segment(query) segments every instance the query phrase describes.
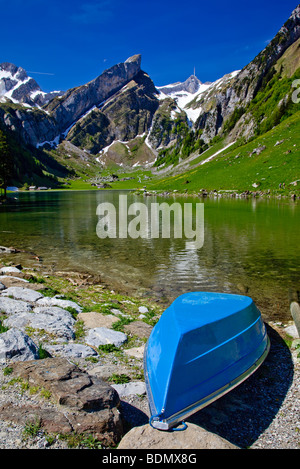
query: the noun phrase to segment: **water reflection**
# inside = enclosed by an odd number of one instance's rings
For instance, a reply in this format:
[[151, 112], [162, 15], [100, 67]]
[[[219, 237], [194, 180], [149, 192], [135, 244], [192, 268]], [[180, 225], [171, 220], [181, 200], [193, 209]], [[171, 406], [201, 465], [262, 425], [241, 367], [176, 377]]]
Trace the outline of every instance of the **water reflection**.
[[[101, 239], [97, 236], [96, 229], [99, 218], [96, 212], [99, 203], [110, 202], [118, 212], [120, 192], [116, 191], [93, 191], [89, 192], [58, 192], [19, 194], [17, 202], [6, 207], [0, 207], [0, 244], [35, 251], [42, 257], [46, 265], [61, 270], [81, 270], [100, 275], [110, 284], [126, 291], [161, 298], [170, 301], [186, 291], [205, 290], [250, 294], [268, 318], [289, 318], [289, 292], [299, 290], [299, 245], [298, 238], [299, 216], [299, 204], [288, 201], [250, 199], [252, 200], [206, 199], [204, 206], [204, 246], [200, 249], [187, 249], [186, 238], [109, 238]], [[196, 203], [200, 199], [147, 197], [128, 194], [128, 204], [143, 203], [149, 210], [152, 202]]]

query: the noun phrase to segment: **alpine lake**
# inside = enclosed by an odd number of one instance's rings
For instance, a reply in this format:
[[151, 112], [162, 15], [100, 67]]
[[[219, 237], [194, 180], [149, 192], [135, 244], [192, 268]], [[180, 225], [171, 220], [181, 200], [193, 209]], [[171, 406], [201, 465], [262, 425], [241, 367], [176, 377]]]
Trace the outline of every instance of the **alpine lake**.
[[[267, 320], [284, 322], [291, 319], [289, 308], [290, 301], [300, 290], [300, 254], [299, 245], [300, 205], [298, 200], [267, 198], [256, 198], [242, 199], [217, 197], [201, 199], [197, 197], [172, 196], [166, 197], [137, 195], [131, 192], [122, 192], [110, 190], [72, 191], [51, 191], [43, 191], [10, 193], [10, 204], [0, 206], [0, 245], [12, 246], [38, 257], [37, 266], [42, 262], [48, 272], [63, 271], [83, 272], [100, 276], [109, 287], [125, 294], [154, 299], [168, 306], [179, 295], [191, 291], [210, 291], [241, 294], [251, 296]], [[189, 239], [171, 236], [167, 237], [111, 237], [101, 238], [96, 234], [99, 221], [98, 206], [108, 202], [119, 212], [120, 195], [126, 195], [128, 205], [138, 202], [150, 208], [152, 203], [180, 204], [183, 213], [185, 203], [204, 205], [203, 233], [205, 238], [202, 247], [190, 247]], [[170, 216], [171, 224], [177, 221]]]

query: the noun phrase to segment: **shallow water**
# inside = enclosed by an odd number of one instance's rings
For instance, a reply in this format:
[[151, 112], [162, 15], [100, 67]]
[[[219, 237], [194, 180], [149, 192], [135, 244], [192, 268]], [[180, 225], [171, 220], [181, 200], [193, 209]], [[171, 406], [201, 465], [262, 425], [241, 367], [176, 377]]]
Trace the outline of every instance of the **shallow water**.
[[99, 218], [96, 213], [97, 206], [104, 202], [111, 202], [118, 211], [120, 193], [116, 191], [49, 191], [49, 192], [13, 194], [14, 202], [6, 206], [0, 206], [0, 244], [34, 252], [43, 259], [44, 264], [56, 270], [78, 270], [100, 275], [111, 287], [129, 293], [147, 296], [168, 302], [185, 292], [198, 290], [217, 291], [246, 294], [253, 298], [267, 319], [284, 321], [291, 318], [289, 311], [289, 301], [300, 289], [299, 262], [300, 258], [299, 243], [300, 210], [298, 202], [274, 199], [251, 199], [247, 200], [215, 198], [206, 199], [145, 197], [126, 193], [128, 206], [134, 202], [141, 202], [149, 208], [153, 202], [180, 203], [183, 211], [185, 203], [204, 203], [204, 243], [201, 249], [189, 249], [185, 238], [155, 239], [109, 238], [101, 239], [97, 236], [96, 229]]

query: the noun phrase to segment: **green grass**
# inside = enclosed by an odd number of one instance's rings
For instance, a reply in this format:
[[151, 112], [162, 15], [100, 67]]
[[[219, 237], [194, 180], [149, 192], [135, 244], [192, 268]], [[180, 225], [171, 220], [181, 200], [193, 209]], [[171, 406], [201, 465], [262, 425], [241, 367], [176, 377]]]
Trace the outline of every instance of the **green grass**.
[[190, 166], [194, 166], [199, 163], [213, 155], [217, 152], [221, 150], [226, 146], [225, 141], [225, 139], [222, 139], [218, 141], [218, 142], [214, 144], [204, 152], [202, 153], [196, 158], [190, 162]]
[[[219, 190], [256, 191], [279, 191], [279, 184], [285, 183], [285, 190], [281, 192], [288, 192], [299, 193], [300, 181], [297, 186], [290, 185], [293, 181], [300, 180], [300, 112], [298, 112], [265, 134], [240, 147], [229, 148], [208, 163], [195, 167], [186, 173], [164, 178], [147, 184], [147, 189], [158, 190], [172, 190], [192, 192], [196, 192], [203, 188], [210, 190]], [[267, 148], [259, 154], [251, 154], [259, 145]], [[276, 142], [281, 141], [284, 143], [275, 146]], [[254, 188], [253, 184], [257, 184], [258, 188]], [[213, 153], [217, 150], [214, 146]], [[209, 156], [208, 151], [205, 156]]]

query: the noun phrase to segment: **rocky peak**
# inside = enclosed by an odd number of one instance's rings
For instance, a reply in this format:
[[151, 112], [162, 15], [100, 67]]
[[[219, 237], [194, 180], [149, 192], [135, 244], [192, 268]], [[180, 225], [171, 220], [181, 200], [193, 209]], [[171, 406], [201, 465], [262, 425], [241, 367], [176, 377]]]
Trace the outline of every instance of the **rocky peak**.
[[166, 94], [172, 94], [180, 92], [187, 92], [192, 94], [196, 93], [199, 89], [202, 83], [195, 75], [191, 75], [187, 80], [183, 82], [179, 82], [172, 84], [160, 87], [157, 88], [162, 92]]
[[0, 72], [6, 72], [17, 79], [22, 81], [27, 78], [27, 74], [25, 70], [21, 67], [18, 67], [11, 63], [5, 62], [0, 64]]
[[104, 71], [101, 75], [84, 85], [69, 90], [61, 97], [50, 102], [45, 109], [51, 114], [58, 124], [61, 130], [64, 131], [75, 122], [83, 115], [95, 106], [97, 106], [118, 91], [135, 77], [141, 70], [141, 55], [137, 54], [127, 59], [124, 63], [120, 63]]
[[0, 97], [2, 101], [11, 101], [15, 103], [26, 104], [30, 106], [42, 106], [51, 99], [62, 92], [55, 92], [47, 93], [43, 92], [37, 82], [33, 78], [28, 76], [27, 72], [23, 68], [7, 62], [5, 62], [0, 64]]

